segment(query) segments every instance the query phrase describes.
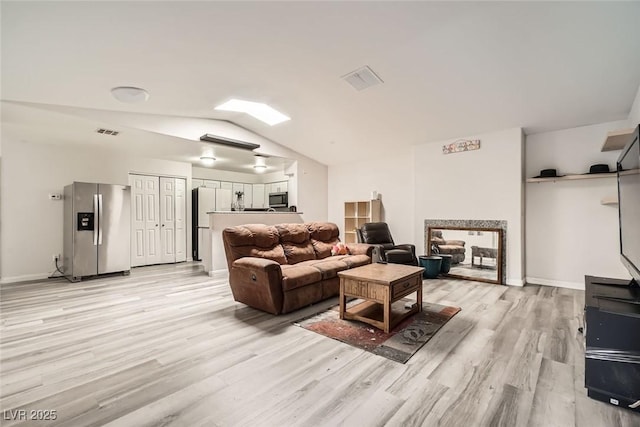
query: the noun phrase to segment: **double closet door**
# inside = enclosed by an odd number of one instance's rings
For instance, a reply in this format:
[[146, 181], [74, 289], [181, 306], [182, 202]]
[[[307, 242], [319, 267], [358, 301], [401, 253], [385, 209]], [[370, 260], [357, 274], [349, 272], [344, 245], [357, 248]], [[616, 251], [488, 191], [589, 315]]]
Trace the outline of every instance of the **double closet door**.
[[138, 266], [186, 261], [186, 180], [182, 178], [163, 177], [129, 174], [132, 198], [131, 209], [132, 216], [131, 267]]

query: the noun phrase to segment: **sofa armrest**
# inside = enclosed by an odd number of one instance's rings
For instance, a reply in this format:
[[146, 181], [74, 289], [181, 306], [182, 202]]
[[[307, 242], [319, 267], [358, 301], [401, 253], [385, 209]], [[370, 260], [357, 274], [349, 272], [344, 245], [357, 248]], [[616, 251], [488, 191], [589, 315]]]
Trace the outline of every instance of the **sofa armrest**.
[[282, 277], [282, 272], [280, 266], [277, 262], [265, 258], [249, 257], [244, 257], [236, 260], [232, 263], [229, 275], [229, 282], [235, 300], [264, 311], [274, 314], [281, 314], [283, 302]]
[[386, 262], [385, 250], [384, 245], [380, 244], [366, 244], [371, 247], [371, 252], [368, 251], [367, 254], [371, 257], [372, 261], [372, 263], [386, 263], [387, 261]]
[[371, 258], [373, 256], [373, 252], [376, 245], [361, 243], [351, 243], [346, 245], [350, 254], [355, 255], [366, 255]]

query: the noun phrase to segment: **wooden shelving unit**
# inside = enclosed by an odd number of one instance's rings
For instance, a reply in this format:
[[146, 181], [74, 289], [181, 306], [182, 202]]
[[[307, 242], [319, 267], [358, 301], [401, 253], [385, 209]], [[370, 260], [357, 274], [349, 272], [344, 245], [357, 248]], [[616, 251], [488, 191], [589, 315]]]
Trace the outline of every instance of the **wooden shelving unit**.
[[345, 243], [357, 243], [357, 238], [356, 229], [369, 222], [377, 222], [381, 221], [381, 200], [370, 200], [368, 201], [350, 201], [344, 203], [344, 239]]
[[620, 130], [608, 132], [604, 143], [601, 150], [603, 152], [617, 150], [621, 150], [626, 144], [633, 133], [634, 129], [623, 129], [625, 130]]
[[601, 174], [588, 174], [568, 175], [560, 177], [540, 178], [529, 178], [525, 181], [528, 183], [533, 183], [550, 182], [561, 181], [580, 180], [587, 179], [610, 178], [615, 178], [617, 174], [613, 173], [603, 173]]

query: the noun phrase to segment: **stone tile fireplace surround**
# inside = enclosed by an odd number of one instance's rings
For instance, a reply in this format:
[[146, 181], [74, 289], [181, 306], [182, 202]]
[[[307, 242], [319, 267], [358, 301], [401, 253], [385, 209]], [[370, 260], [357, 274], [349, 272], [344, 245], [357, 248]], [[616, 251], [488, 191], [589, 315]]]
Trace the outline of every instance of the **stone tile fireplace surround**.
[[502, 230], [502, 258], [502, 283], [506, 283], [506, 250], [507, 228], [507, 220], [462, 220], [432, 219], [424, 219], [424, 254], [428, 254], [427, 245], [428, 238], [427, 237], [429, 227], [435, 228], [442, 227], [447, 227], [454, 228], [458, 227], [473, 228], [496, 228]]

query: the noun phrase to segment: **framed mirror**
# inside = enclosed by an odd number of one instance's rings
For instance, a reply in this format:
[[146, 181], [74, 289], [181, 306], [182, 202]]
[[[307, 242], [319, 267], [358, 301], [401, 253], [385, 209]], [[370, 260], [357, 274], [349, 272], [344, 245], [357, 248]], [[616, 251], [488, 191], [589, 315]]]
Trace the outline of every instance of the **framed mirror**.
[[448, 227], [428, 227], [427, 238], [427, 247], [428, 255], [445, 255], [450, 256], [450, 268], [446, 276], [457, 278], [498, 284], [502, 284], [502, 256], [503, 252], [502, 243], [502, 229], [494, 228]]

